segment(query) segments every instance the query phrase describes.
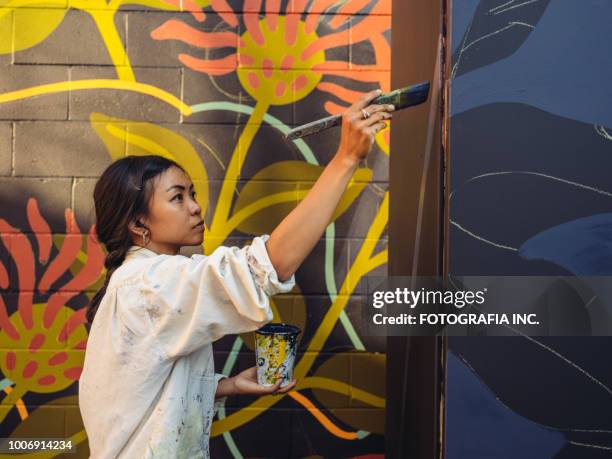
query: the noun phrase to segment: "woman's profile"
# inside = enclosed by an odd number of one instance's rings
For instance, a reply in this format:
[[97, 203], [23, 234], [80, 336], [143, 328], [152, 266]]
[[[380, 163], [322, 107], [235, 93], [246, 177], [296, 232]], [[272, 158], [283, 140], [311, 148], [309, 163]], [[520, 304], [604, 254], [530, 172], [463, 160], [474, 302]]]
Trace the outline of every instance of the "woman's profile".
[[244, 248], [220, 246], [209, 255], [179, 255], [180, 247], [201, 245], [204, 238], [204, 223], [188, 172], [172, 161], [159, 156], [128, 156], [112, 163], [99, 178], [94, 191], [97, 237], [107, 250], [105, 284], [88, 305], [87, 317], [91, 325], [83, 370], [79, 383], [79, 405], [87, 434], [92, 458], [207, 458], [211, 424], [216, 410], [215, 402], [236, 394], [270, 394], [287, 392], [295, 386], [296, 380], [284, 387], [258, 385], [255, 366], [231, 377], [215, 374], [212, 344], [226, 335], [254, 331], [272, 320], [269, 296], [291, 290], [295, 284], [294, 273], [321, 237], [359, 163], [370, 152], [376, 133], [385, 127], [394, 106], [368, 105], [381, 91], [373, 91], [344, 112], [340, 144], [336, 153], [306, 197], [270, 234], [256, 237]]

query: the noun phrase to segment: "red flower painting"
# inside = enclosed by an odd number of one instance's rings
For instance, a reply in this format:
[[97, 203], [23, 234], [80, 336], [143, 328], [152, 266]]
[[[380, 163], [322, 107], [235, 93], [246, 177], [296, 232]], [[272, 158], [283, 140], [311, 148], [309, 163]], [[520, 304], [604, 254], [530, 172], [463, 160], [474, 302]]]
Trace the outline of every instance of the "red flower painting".
[[[86, 236], [80, 233], [73, 212], [69, 209], [65, 210], [66, 233], [58, 249], [54, 250], [53, 235], [47, 222], [42, 216], [35, 199], [30, 198], [27, 205], [27, 218], [35, 244], [34, 248], [27, 234], [14, 227], [5, 220], [0, 218], [0, 237], [9, 257], [0, 260], [0, 365], [5, 378], [3, 386], [15, 384], [3, 401], [3, 405], [14, 405], [27, 392], [51, 393], [65, 389], [80, 377], [87, 338], [85, 307], [75, 310], [68, 304], [98, 281], [104, 269], [104, 252], [94, 235], [94, 225]], [[74, 276], [72, 271], [78, 264], [80, 268]], [[81, 248], [86, 237], [86, 252]], [[9, 309], [17, 309], [10, 315]]]

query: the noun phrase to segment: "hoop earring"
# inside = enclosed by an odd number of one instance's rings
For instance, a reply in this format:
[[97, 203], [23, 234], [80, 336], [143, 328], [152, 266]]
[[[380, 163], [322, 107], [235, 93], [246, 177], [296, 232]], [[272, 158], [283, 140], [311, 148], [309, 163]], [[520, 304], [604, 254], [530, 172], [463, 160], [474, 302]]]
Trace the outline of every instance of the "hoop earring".
[[146, 240], [146, 238], [148, 235], [149, 234], [148, 231], [145, 231], [141, 234], [143, 242], [143, 246], [146, 246], [148, 242], [148, 240]]

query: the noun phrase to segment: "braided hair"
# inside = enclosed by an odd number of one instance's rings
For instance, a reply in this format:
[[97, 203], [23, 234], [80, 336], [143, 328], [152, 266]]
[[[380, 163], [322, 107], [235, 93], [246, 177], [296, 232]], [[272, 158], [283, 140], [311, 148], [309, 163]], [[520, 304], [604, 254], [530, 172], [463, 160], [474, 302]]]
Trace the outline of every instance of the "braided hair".
[[148, 216], [149, 210], [149, 202], [153, 194], [152, 179], [173, 166], [183, 170], [178, 164], [171, 160], [160, 156], [151, 155], [147, 156], [127, 156], [116, 161], [106, 168], [96, 183], [93, 195], [95, 206], [97, 239], [105, 246], [107, 253], [105, 260], [105, 266], [107, 270], [105, 282], [101, 289], [95, 294], [87, 308], [87, 322], [92, 323], [100, 303], [105, 293], [111, 277], [114, 272], [123, 262], [129, 249], [133, 244], [132, 237], [128, 225], [137, 222], [139, 218]]

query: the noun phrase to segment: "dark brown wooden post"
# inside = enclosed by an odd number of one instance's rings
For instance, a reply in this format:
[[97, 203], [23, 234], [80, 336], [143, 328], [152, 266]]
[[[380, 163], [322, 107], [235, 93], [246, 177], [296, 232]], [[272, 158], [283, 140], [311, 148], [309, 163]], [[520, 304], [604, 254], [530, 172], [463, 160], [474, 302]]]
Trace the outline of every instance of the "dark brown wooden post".
[[[431, 84], [430, 98], [427, 103], [395, 114], [391, 131], [389, 250], [389, 276], [436, 276], [445, 274], [446, 195], [445, 188], [446, 127], [447, 87], [444, 76], [449, 74], [449, 55], [446, 49], [446, 38], [449, 34], [448, 23], [449, 0], [394, 0], [392, 14], [392, 87], [396, 88], [428, 80]], [[445, 354], [445, 339], [432, 337], [388, 337], [387, 341], [386, 446], [386, 458], [443, 458], [443, 401]]]

